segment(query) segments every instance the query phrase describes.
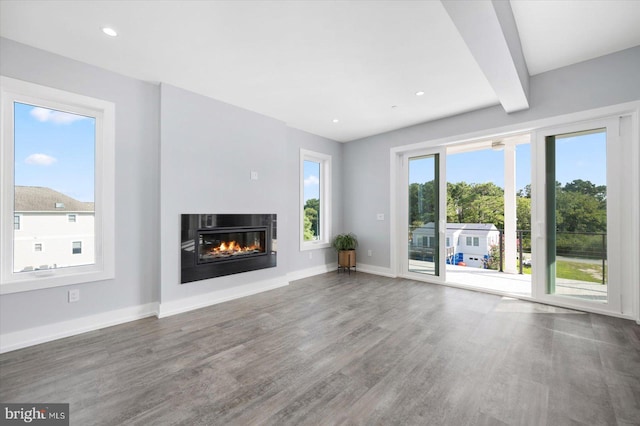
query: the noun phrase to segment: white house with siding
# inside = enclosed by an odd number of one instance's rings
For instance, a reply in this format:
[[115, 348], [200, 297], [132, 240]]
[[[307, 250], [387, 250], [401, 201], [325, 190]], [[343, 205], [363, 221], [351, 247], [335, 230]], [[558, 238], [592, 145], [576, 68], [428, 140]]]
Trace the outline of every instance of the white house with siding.
[[[483, 268], [484, 264], [484, 260], [490, 253], [491, 246], [499, 244], [500, 232], [493, 224], [467, 223], [447, 223], [446, 228], [446, 239], [445, 244], [449, 252], [454, 253], [454, 259], [463, 261], [467, 266]], [[434, 236], [434, 225], [432, 221], [420, 227], [415, 229], [412, 234], [412, 244], [413, 248], [423, 247], [427, 248], [431, 248], [435, 245]]]
[[95, 262], [95, 245], [94, 202], [81, 202], [50, 188], [27, 186], [15, 186], [14, 224], [14, 259], [13, 266], [14, 272], [91, 264]]

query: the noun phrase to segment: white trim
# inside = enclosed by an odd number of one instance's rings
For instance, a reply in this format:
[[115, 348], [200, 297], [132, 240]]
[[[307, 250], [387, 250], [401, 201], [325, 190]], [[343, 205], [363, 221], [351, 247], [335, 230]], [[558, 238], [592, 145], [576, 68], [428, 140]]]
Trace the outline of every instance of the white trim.
[[[299, 239], [300, 251], [312, 250], [331, 247], [332, 225], [331, 217], [332, 215], [332, 156], [330, 155], [303, 149], [300, 149], [300, 154], [299, 165], [300, 169], [299, 178], [300, 195], [299, 202]], [[308, 241], [304, 241], [304, 161], [311, 161], [319, 163], [320, 171], [320, 188], [319, 192], [320, 204], [320, 235], [320, 240]]]
[[31, 346], [56, 340], [136, 320], [147, 317], [156, 315], [157, 309], [157, 303], [148, 303], [150, 304], [141, 305], [109, 311], [98, 314], [92, 315], [46, 325], [8, 333], [0, 335], [0, 353], [8, 352]]
[[337, 265], [336, 261], [331, 263], [310, 268], [299, 270], [294, 271], [287, 273], [286, 277], [289, 282], [307, 278], [312, 276], [319, 275], [337, 270]]
[[224, 302], [248, 296], [289, 285], [285, 277], [282, 277], [269, 280], [265, 280], [215, 291], [159, 304], [157, 318], [162, 318], [194, 310]]
[[[400, 247], [396, 260], [397, 264], [394, 274], [407, 274], [409, 267], [409, 256], [407, 235], [409, 212], [408, 182], [409, 178], [409, 163], [412, 158], [426, 156], [433, 156], [438, 158], [438, 223], [434, 223], [434, 232], [438, 232], [440, 243], [438, 247], [439, 252], [438, 275], [431, 277], [442, 282], [446, 282], [446, 264], [445, 251], [446, 223], [446, 149], [442, 147], [432, 147], [419, 150], [406, 151], [396, 154], [399, 158], [399, 167], [396, 181], [391, 183], [391, 187], [398, 186], [402, 190], [396, 190], [397, 202], [392, 204], [390, 211], [398, 210], [400, 218], [396, 225], [397, 230], [395, 244], [395, 248], [392, 244], [390, 253], [396, 253], [397, 247]], [[395, 216], [392, 220], [397, 220]]]
[[358, 263], [356, 269], [357, 272], [367, 273], [386, 277], [393, 278], [397, 278], [397, 275], [393, 272], [392, 268], [381, 267], [379, 266], [371, 265], [360, 263]]
[[[115, 194], [115, 105], [111, 102], [6, 77], [0, 75], [0, 86], [1, 100], [0, 104], [1, 152], [2, 173], [0, 173], [0, 188], [2, 188], [2, 208], [0, 212], [0, 245], [3, 255], [1, 259], [0, 294], [4, 294], [111, 279], [115, 278], [115, 210], [114, 206]], [[96, 119], [95, 165], [95, 264], [13, 274], [13, 240], [14, 190], [3, 190], [14, 187], [13, 168], [14, 170], [13, 107], [14, 101], [60, 110], [92, 117]]]
[[[639, 166], [631, 169], [631, 181], [635, 183], [640, 189], [640, 104], [637, 108], [631, 115], [632, 122], [630, 155], [632, 159]], [[635, 262], [630, 267], [631, 283], [638, 283], [635, 287], [635, 294], [633, 308], [636, 314], [636, 321], [640, 326], [640, 262]], [[640, 237], [640, 191], [634, 191], [632, 194], [631, 204], [632, 208], [631, 215], [636, 220], [631, 222], [630, 227], [633, 236]], [[631, 254], [637, 260], [640, 255], [640, 238], [635, 238], [636, 242]]]

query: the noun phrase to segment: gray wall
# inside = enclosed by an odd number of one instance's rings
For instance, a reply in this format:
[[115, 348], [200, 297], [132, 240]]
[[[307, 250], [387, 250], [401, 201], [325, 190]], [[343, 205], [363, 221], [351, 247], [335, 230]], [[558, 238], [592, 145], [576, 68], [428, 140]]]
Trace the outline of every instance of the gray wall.
[[[295, 270], [311, 268], [333, 261], [335, 257], [330, 249], [314, 250], [314, 256], [310, 260], [307, 252], [300, 252], [298, 243], [299, 227], [299, 167], [298, 160], [300, 147], [333, 155], [333, 180], [338, 183], [341, 178], [341, 156], [342, 144], [287, 127], [285, 123], [201, 95], [163, 84], [161, 88], [161, 247], [162, 252], [161, 275], [161, 302], [165, 303], [196, 295], [227, 289], [242, 284], [274, 279], [286, 280], [286, 274]], [[278, 217], [278, 267], [180, 285], [179, 237], [181, 213], [276, 213]], [[333, 220], [338, 229], [342, 222], [341, 192], [339, 185], [333, 196]], [[250, 171], [258, 171], [259, 180], [250, 180]]]
[[[116, 276], [114, 280], [3, 295], [0, 299], [0, 333], [6, 333], [156, 301], [159, 296], [159, 241], [158, 237], [159, 221], [158, 215], [159, 195], [159, 90], [158, 86], [129, 78], [5, 39], [0, 39], [0, 74], [5, 76], [114, 102], [116, 107], [115, 181]], [[71, 304], [66, 301], [68, 288], [80, 288], [80, 302]]]
[[[534, 76], [530, 81], [530, 109], [507, 115], [500, 105], [444, 119], [413, 126], [347, 143], [344, 148], [343, 163], [349, 165], [344, 171], [344, 190], [347, 195], [344, 200], [344, 225], [346, 229], [359, 235], [361, 243], [357, 254], [359, 259], [368, 264], [385, 268], [390, 268], [390, 229], [388, 220], [376, 221], [375, 212], [384, 213], [388, 219], [390, 200], [390, 149], [394, 147], [423, 142], [529, 122], [540, 119], [621, 103], [640, 100], [640, 46], [599, 58]], [[365, 257], [368, 249], [373, 250], [373, 257]]]
[[[286, 127], [284, 123], [231, 105], [168, 85], [161, 84], [161, 242], [162, 257], [161, 270], [161, 303], [259, 281], [286, 275], [287, 267], [286, 253], [290, 248], [280, 243], [292, 230], [282, 225], [288, 223], [289, 213], [286, 208], [287, 194], [282, 190], [285, 179], [283, 163], [286, 153]], [[180, 285], [180, 215], [184, 213], [274, 213], [278, 215], [278, 252], [277, 267]], [[250, 171], [257, 171], [259, 180], [250, 180]]]

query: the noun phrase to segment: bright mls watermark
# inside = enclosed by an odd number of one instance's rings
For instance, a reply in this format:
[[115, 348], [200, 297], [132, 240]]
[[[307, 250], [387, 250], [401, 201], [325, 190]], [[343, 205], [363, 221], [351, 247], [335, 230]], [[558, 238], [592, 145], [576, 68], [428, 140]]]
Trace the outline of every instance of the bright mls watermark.
[[2, 425], [19, 425], [30, 424], [44, 426], [69, 426], [69, 403], [53, 403], [49, 404], [43, 403], [0, 403], [0, 420]]

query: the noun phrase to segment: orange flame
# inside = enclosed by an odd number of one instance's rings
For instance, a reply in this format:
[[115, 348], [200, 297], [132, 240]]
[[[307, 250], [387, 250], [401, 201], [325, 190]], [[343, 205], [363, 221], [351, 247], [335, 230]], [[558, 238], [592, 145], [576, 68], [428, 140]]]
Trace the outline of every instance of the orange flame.
[[245, 252], [251, 252], [256, 250], [260, 250], [260, 246], [255, 244], [248, 246], [243, 247], [235, 241], [229, 242], [222, 242], [219, 246], [212, 249], [213, 254], [229, 254]]

